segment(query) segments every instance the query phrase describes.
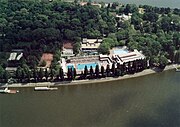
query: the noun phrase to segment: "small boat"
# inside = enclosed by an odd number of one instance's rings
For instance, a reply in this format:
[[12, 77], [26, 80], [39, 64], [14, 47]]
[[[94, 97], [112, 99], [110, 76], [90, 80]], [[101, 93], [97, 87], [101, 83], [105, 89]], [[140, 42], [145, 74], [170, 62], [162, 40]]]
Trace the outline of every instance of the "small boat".
[[180, 72], [180, 68], [175, 66], [173, 67], [175, 67], [175, 71], [178, 72]]
[[180, 69], [176, 69], [176, 72], [180, 72]]
[[3, 89], [2, 90], [1, 88], [0, 93], [4, 93], [11, 94], [19, 93], [19, 90], [11, 90], [7, 88]]
[[54, 90], [58, 90], [58, 88], [56, 87], [51, 88], [49, 87], [35, 87], [34, 90], [37, 91], [47, 91]]

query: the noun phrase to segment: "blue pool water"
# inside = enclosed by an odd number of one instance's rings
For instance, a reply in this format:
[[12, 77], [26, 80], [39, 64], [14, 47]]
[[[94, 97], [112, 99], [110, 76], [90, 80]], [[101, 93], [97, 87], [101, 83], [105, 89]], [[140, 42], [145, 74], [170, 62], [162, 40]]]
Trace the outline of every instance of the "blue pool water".
[[70, 68], [74, 69], [74, 65], [67, 65], [67, 69]]
[[124, 49], [116, 49], [118, 50], [114, 50], [113, 53], [116, 54], [124, 54], [128, 53], [128, 50]]
[[98, 66], [98, 63], [87, 63], [85, 64], [77, 64], [77, 69], [80, 70], [84, 70], [84, 69], [86, 65], [89, 70], [92, 65], [92, 68], [95, 68], [97, 64]]

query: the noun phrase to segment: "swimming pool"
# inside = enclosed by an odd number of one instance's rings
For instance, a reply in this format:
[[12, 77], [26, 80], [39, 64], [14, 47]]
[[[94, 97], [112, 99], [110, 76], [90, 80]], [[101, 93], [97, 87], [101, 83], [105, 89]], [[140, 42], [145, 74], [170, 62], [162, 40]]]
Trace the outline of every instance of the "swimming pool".
[[68, 66], [67, 64], [67, 69], [70, 68], [74, 69], [74, 65], [70, 64]]
[[128, 50], [124, 49], [117, 49], [112, 52], [115, 54], [125, 54], [129, 52]]
[[77, 64], [77, 69], [80, 70], [84, 70], [84, 69], [86, 65], [89, 70], [92, 65], [92, 68], [95, 68], [97, 64], [98, 66], [98, 63], [94, 62], [95, 63], [91, 63], [81, 64]]

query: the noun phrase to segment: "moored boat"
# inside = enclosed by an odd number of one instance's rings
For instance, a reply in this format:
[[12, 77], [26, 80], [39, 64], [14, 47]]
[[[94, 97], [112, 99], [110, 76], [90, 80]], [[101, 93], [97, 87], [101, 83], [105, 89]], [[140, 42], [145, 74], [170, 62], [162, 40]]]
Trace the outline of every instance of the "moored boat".
[[180, 72], [180, 69], [176, 69], [176, 72]]
[[35, 87], [34, 90], [37, 91], [47, 91], [54, 90], [58, 90], [58, 88], [56, 87], [51, 88], [49, 87]]
[[0, 93], [3, 93], [14, 94], [19, 92], [19, 90], [11, 90], [7, 88], [3, 89], [2, 90], [1, 88]]

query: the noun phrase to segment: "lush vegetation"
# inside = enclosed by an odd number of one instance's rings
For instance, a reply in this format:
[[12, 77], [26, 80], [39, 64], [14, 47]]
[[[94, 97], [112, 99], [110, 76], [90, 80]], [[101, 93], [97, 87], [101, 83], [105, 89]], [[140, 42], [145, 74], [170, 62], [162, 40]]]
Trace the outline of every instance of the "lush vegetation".
[[[50, 73], [52, 79], [59, 73], [62, 75], [58, 77], [63, 77], [61, 68], [56, 64], [61, 55], [60, 51], [64, 40], [72, 40], [74, 45], [74, 50], [77, 55], [81, 39], [85, 37], [88, 38], [104, 38], [103, 42], [99, 48], [99, 52], [105, 54], [109, 53], [109, 49], [115, 46], [128, 46], [129, 50], [137, 49], [143, 52], [149, 61], [151, 66], [165, 66], [168, 62], [168, 58], [173, 63], [180, 63], [180, 9], [161, 8], [148, 6], [146, 5], [137, 7], [136, 5], [126, 4], [128, 5], [121, 5], [116, 2], [111, 5], [109, 4], [106, 8], [104, 3], [102, 1], [102, 9], [96, 6], [92, 6], [90, 1], [86, 6], [80, 6], [77, 0], [74, 3], [62, 2], [58, 0], [52, 2], [48, 2], [45, 0], [41, 2], [32, 0], [2, 0], [0, 3], [0, 60], [1, 58], [0, 67], [0, 79], [6, 80], [11, 77], [22, 79], [22, 77], [27, 78], [33, 76], [35, 80], [40, 80], [45, 76], [47, 80]], [[8, 56], [12, 49], [23, 49], [24, 55], [17, 70], [15, 75], [10, 75], [6, 70]], [[43, 71], [41, 70], [37, 70], [41, 55], [45, 52], [54, 53], [54, 59], [50, 70]], [[120, 21], [115, 15], [127, 14], [132, 13], [131, 19], [127, 21]], [[75, 72], [74, 74], [69, 73], [67, 77], [74, 79]], [[140, 13], [137, 11], [142, 7], [144, 12]], [[47, 63], [42, 63], [41, 66], [45, 65]], [[74, 70], [69, 70], [69, 72], [74, 72]], [[91, 68], [91, 74], [94, 73]], [[83, 72], [83, 74], [87, 74]], [[38, 79], [34, 77], [38, 77]]]

